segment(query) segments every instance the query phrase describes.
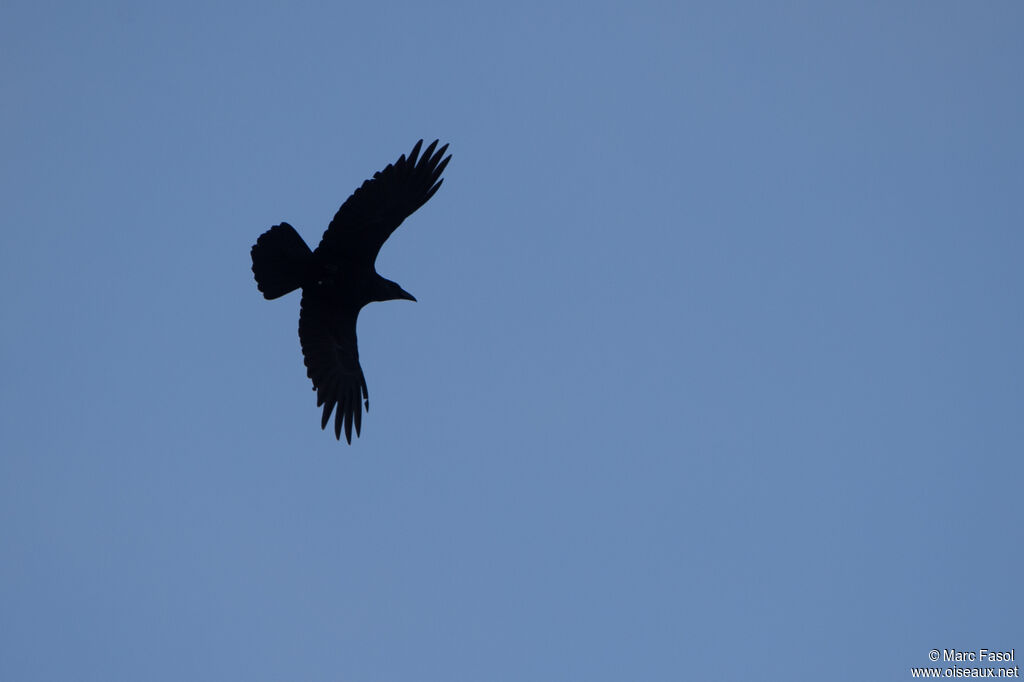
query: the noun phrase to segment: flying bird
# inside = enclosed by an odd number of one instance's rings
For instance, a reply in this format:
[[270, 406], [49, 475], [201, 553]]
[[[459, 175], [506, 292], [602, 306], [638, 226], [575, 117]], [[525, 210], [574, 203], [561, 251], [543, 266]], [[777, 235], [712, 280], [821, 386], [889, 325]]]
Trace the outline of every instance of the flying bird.
[[317, 394], [317, 405], [323, 407], [321, 429], [325, 429], [334, 411], [334, 432], [339, 441], [343, 430], [350, 445], [353, 427], [359, 436], [363, 409], [369, 410], [368, 390], [358, 356], [356, 324], [359, 311], [371, 301], [417, 300], [396, 283], [376, 273], [375, 260], [382, 245], [401, 223], [431, 198], [444, 182], [440, 177], [452, 156], [444, 157], [448, 144], [435, 151], [438, 139], [421, 151], [422, 139], [410, 151], [366, 181], [340, 207], [315, 250], [311, 250], [290, 223], [282, 222], [261, 235], [251, 250], [252, 269], [259, 290], [268, 301], [302, 288], [301, 306], [298, 331], [307, 373]]

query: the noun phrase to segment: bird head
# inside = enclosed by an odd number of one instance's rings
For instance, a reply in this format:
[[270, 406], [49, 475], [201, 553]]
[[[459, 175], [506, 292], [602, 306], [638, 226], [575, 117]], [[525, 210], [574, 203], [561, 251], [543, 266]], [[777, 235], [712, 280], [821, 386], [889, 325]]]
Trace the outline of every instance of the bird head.
[[375, 282], [373, 297], [373, 301], [404, 300], [416, 301], [417, 299], [407, 292], [395, 282], [382, 277], [378, 276]]

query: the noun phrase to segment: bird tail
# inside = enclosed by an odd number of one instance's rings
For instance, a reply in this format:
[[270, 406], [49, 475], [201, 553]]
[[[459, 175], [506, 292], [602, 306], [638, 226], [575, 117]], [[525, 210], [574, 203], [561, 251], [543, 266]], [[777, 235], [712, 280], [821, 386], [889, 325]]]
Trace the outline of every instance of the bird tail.
[[312, 251], [292, 226], [287, 223], [280, 223], [261, 235], [251, 250], [252, 268], [258, 287], [266, 299], [275, 299], [303, 286], [310, 270], [312, 262]]

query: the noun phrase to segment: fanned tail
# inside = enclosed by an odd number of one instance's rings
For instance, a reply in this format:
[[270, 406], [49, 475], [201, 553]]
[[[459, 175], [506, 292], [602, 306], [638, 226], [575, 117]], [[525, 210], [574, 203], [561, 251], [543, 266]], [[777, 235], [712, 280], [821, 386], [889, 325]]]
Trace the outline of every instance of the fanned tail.
[[287, 223], [280, 223], [261, 235], [251, 250], [252, 269], [259, 289], [268, 300], [280, 297], [303, 286], [312, 262], [312, 251], [292, 226]]

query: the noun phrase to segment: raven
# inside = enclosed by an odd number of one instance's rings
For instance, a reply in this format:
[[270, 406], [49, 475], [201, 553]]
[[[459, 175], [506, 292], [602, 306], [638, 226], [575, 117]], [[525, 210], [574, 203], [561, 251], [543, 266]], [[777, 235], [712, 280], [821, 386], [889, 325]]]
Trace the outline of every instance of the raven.
[[261, 235], [251, 250], [252, 268], [258, 288], [266, 299], [275, 299], [301, 287], [302, 293], [298, 333], [307, 371], [317, 395], [317, 405], [323, 407], [321, 428], [325, 429], [336, 406], [334, 429], [338, 441], [343, 427], [349, 445], [353, 426], [359, 436], [363, 408], [369, 411], [368, 390], [358, 358], [356, 323], [360, 309], [370, 302], [402, 299], [417, 300], [396, 283], [377, 274], [374, 263], [381, 246], [401, 223], [434, 195], [444, 181], [439, 178], [452, 156], [443, 157], [448, 144], [435, 151], [437, 139], [420, 154], [422, 139], [410, 151], [363, 183], [341, 206], [313, 252], [294, 228], [284, 221]]

